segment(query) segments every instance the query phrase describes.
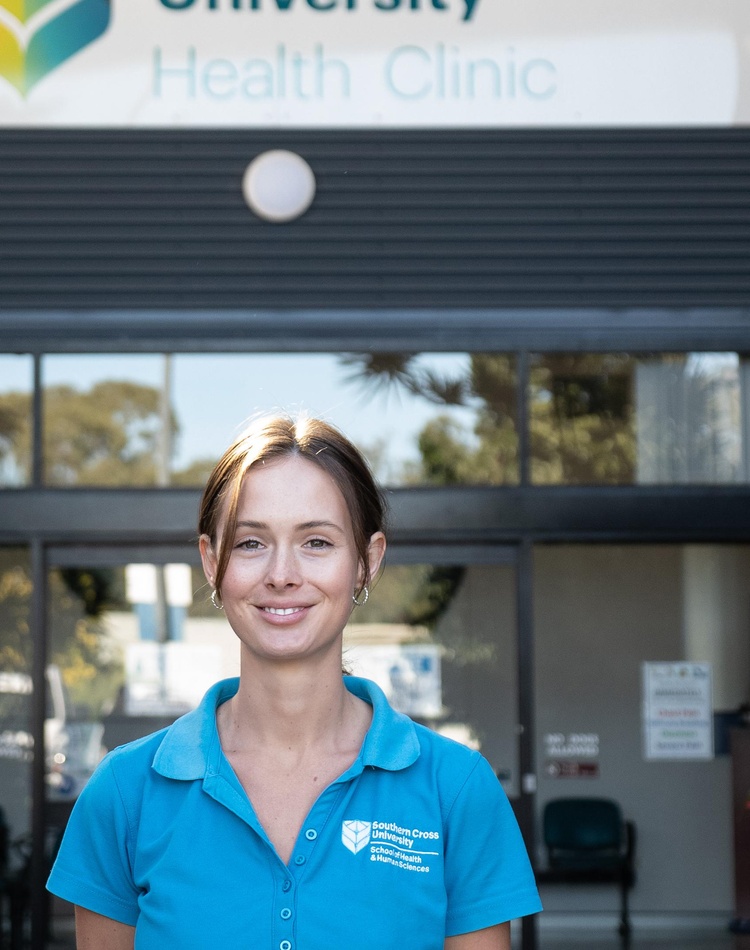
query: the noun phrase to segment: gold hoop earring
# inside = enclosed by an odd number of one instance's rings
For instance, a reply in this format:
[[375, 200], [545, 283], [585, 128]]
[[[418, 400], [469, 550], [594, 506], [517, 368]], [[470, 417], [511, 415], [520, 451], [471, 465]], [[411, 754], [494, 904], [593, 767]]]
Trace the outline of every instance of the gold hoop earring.
[[358, 607], [363, 606], [367, 601], [369, 597], [369, 589], [366, 585], [360, 590], [360, 595], [361, 599], [357, 599], [357, 594], [356, 590], [352, 596], [352, 600], [355, 606]]
[[213, 606], [218, 610], [223, 610], [223, 604], [220, 599], [220, 595], [217, 589], [214, 589], [211, 594], [210, 599]]

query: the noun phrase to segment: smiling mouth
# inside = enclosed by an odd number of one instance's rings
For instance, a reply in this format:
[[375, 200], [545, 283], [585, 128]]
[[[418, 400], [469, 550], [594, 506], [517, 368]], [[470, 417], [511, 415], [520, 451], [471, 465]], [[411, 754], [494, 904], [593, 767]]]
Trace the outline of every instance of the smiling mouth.
[[286, 616], [302, 611], [305, 608], [297, 607], [283, 608], [267, 607], [263, 607], [262, 610], [275, 615]]

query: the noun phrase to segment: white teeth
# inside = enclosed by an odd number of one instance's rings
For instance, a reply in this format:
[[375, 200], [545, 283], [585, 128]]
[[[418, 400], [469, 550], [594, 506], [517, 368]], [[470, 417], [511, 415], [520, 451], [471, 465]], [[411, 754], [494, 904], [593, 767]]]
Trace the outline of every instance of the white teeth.
[[267, 607], [263, 610], [272, 614], [281, 615], [289, 615], [298, 612], [299, 608], [279, 608]]

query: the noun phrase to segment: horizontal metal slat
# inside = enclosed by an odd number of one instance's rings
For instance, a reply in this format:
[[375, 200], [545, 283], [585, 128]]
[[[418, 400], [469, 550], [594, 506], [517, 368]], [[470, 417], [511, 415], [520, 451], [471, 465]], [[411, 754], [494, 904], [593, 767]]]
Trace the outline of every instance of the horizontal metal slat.
[[[719, 307], [749, 302], [747, 280], [750, 243], [750, 131], [744, 130], [453, 130], [447, 131], [353, 130], [8, 130], [0, 134], [0, 209], [7, 221], [0, 247], [0, 307], [69, 306], [84, 306], [109, 294], [110, 306], [187, 305], [200, 301], [213, 309], [265, 301], [271, 306], [286, 306], [308, 294], [325, 307], [359, 302], [371, 308], [393, 301], [409, 307], [416, 301], [433, 306], [460, 299], [465, 306], [607, 301], [661, 303], [707, 300]], [[244, 207], [239, 180], [249, 158], [268, 147], [292, 147], [315, 166], [319, 187], [315, 203], [303, 220], [281, 227], [260, 222]]]

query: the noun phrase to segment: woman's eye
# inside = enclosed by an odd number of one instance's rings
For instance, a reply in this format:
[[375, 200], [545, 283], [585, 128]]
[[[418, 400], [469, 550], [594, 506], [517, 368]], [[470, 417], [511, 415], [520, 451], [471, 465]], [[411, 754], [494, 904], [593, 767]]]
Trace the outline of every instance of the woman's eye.
[[331, 546], [327, 540], [320, 538], [313, 538], [315, 539], [310, 539], [307, 543], [309, 547], [320, 550]]
[[236, 546], [241, 549], [250, 550], [257, 550], [261, 547], [261, 543], [256, 539], [246, 539], [239, 542]]

